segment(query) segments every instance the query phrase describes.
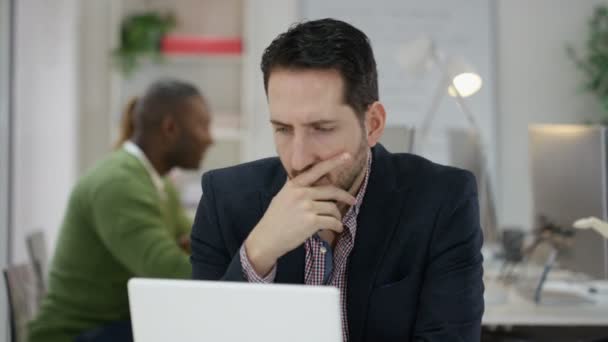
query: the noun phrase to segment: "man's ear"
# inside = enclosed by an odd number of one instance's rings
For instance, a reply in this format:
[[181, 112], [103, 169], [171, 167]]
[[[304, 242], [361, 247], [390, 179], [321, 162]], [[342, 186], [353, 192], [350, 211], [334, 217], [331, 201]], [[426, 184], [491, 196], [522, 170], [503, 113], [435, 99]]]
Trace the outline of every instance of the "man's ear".
[[167, 115], [162, 119], [161, 124], [161, 131], [163, 135], [164, 136], [172, 140], [176, 138], [179, 133], [179, 126], [175, 119], [172, 115]]
[[386, 121], [386, 112], [383, 105], [377, 101], [370, 105], [367, 111], [365, 116], [366, 138], [369, 146], [372, 147], [376, 145], [380, 139], [383, 133]]

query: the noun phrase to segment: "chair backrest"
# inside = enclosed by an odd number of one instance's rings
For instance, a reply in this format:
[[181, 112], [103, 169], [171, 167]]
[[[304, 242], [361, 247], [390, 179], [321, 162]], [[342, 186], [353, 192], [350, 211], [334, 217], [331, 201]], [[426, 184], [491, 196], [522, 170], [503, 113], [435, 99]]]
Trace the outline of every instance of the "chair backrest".
[[38, 301], [39, 293], [34, 267], [30, 264], [21, 264], [8, 267], [3, 271], [8, 295], [12, 342], [23, 342], [27, 341], [27, 324], [34, 318], [38, 311], [39, 307]]
[[47, 272], [48, 258], [45, 234], [43, 231], [37, 231], [26, 236], [26, 244], [31, 263], [34, 269], [37, 281], [37, 285], [39, 288], [40, 297], [38, 299], [40, 302], [46, 292], [47, 284]]

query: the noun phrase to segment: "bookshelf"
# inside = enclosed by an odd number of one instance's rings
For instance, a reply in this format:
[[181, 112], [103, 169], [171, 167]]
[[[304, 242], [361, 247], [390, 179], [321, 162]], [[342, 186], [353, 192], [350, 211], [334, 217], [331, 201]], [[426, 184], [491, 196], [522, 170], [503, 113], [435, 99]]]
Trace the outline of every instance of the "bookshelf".
[[[125, 104], [131, 96], [141, 93], [149, 83], [159, 77], [166, 76], [184, 79], [197, 85], [209, 101], [213, 117], [213, 132], [216, 143], [208, 152], [200, 169], [192, 172], [177, 172], [177, 180], [187, 206], [193, 206], [200, 198], [200, 178], [205, 171], [274, 155], [275, 151], [268, 119], [268, 111], [259, 64], [263, 51], [274, 38], [297, 20], [298, 1], [291, 0], [109, 0], [105, 1], [86, 1], [81, 4], [79, 58], [79, 133], [79, 174], [83, 173], [109, 152], [118, 133], [120, 120]], [[126, 79], [113, 64], [110, 52], [118, 46], [121, 21], [127, 15], [146, 10], [172, 10], [179, 22], [176, 29], [169, 34], [175, 37], [222, 38], [229, 41], [239, 37], [241, 44], [241, 53], [166, 53], [162, 65], [145, 60], [131, 78]]]
[[200, 177], [205, 171], [237, 164], [244, 160], [242, 151], [247, 133], [245, 106], [243, 102], [243, 76], [245, 64], [243, 62], [244, 12], [245, 0], [186, 0], [164, 1], [123, 0], [112, 2], [110, 21], [113, 39], [111, 45], [114, 49], [119, 43], [120, 24], [126, 16], [152, 10], [161, 13], [174, 13], [178, 25], [161, 42], [162, 60], [158, 63], [148, 60], [143, 61], [131, 76], [127, 77], [113, 67], [110, 87], [112, 136], [116, 136], [123, 107], [132, 97], [143, 93], [148, 85], [160, 78], [170, 77], [190, 82], [198, 87], [208, 102], [212, 115], [212, 133], [215, 142], [207, 152], [200, 169], [191, 171], [178, 170], [171, 175], [181, 192], [183, 201], [188, 209], [194, 210], [200, 198]]

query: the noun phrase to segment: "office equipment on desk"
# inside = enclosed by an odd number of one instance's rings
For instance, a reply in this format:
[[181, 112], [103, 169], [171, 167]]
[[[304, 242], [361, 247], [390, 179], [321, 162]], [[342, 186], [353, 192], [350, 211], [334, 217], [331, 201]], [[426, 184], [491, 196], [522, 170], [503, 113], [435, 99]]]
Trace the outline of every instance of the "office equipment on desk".
[[529, 152], [532, 181], [533, 203], [535, 218], [543, 218], [551, 224], [564, 229], [572, 229], [573, 239], [570, 247], [559, 251], [557, 262], [564, 268], [579, 272], [583, 272], [594, 278], [601, 279], [608, 279], [608, 247], [606, 241], [595, 232], [590, 230], [573, 230], [572, 223], [582, 217], [594, 216], [604, 220], [608, 219], [608, 197], [607, 193], [608, 179], [607, 131], [605, 127], [577, 125], [530, 125], [529, 130]]
[[501, 240], [502, 244], [502, 248], [504, 256], [504, 261], [515, 264], [522, 262], [524, 258], [524, 241], [526, 236], [526, 232], [521, 229], [507, 227], [502, 230], [502, 235]]
[[549, 246], [549, 249], [545, 256], [544, 264], [540, 267], [535, 269], [530, 279], [524, 279], [515, 285], [517, 291], [525, 298], [538, 305], [564, 306], [575, 305], [586, 305], [596, 303], [597, 299], [597, 294], [588, 290], [589, 288], [585, 283], [574, 279], [567, 280], [559, 279], [549, 280], [551, 271], [554, 269], [558, 252], [555, 248]]
[[[500, 280], [496, 277], [498, 264], [484, 266], [486, 276], [484, 276], [485, 291], [484, 296], [486, 306], [482, 322], [484, 326], [522, 326], [562, 327], [566, 326], [591, 327], [608, 327], [608, 281], [599, 281], [587, 280], [579, 275], [562, 269], [551, 269], [550, 273], [546, 268], [536, 265], [531, 265], [527, 275], [519, 275], [525, 277], [519, 283], [505, 282]], [[543, 284], [540, 303], [535, 302], [534, 297], [543, 274], [547, 275], [546, 280]]]
[[198, 341], [208, 341], [223, 342], [231, 341], [304, 342], [310, 341], [333, 342], [342, 340], [340, 313], [339, 290], [333, 287], [318, 287], [299, 285], [254, 284], [246, 283], [181, 280], [166, 280], [134, 278], [128, 282], [129, 300], [134, 338], [135, 342]]
[[527, 250], [523, 260], [514, 265], [512, 276], [507, 278], [501, 276], [503, 260], [497, 258], [484, 260], [485, 310], [481, 324], [492, 329], [498, 326], [514, 327], [608, 327], [608, 280], [592, 280], [584, 274], [556, 267], [557, 250], [551, 240], [544, 239]]
[[[608, 326], [608, 300], [606, 295], [600, 295], [596, 303], [569, 305], [539, 305], [517, 291], [512, 287], [504, 287], [505, 298], [500, 302], [487, 302], [482, 322], [483, 326], [541, 326], [545, 327], [552, 326], [594, 326], [603, 327]], [[491, 283], [486, 285], [488, 290], [492, 292], [496, 284]], [[556, 288], [566, 288], [570, 285], [562, 283], [563, 284], [557, 284]], [[581, 291], [580, 287], [575, 287], [571, 290]]]

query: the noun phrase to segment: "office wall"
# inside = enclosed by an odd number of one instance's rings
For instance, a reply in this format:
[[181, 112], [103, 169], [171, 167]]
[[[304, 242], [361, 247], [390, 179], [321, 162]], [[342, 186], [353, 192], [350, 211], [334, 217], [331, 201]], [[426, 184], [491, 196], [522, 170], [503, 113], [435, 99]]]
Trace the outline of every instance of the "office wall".
[[248, 44], [244, 57], [242, 100], [242, 107], [245, 111], [245, 125], [249, 128], [245, 140], [250, 143], [245, 144], [242, 153], [245, 161], [258, 159], [276, 155], [272, 130], [268, 120], [269, 116], [267, 104], [263, 86], [263, 76], [259, 68], [259, 64], [264, 50], [278, 34], [285, 31], [292, 23], [298, 20], [297, 5], [297, 0], [264, 0], [250, 1], [246, 0], [244, 14], [244, 38]]
[[80, 28], [79, 48], [79, 104], [78, 149], [78, 174], [82, 174], [91, 167], [103, 156], [111, 150], [111, 122], [110, 89], [112, 61], [109, 51], [112, 30], [110, 28], [110, 15], [112, 3], [117, 1], [80, 0], [80, 4], [78, 24]]
[[582, 46], [587, 36], [587, 22], [595, 5], [607, 2], [592, 0], [579, 1], [563, 0], [498, 0], [497, 69], [498, 129], [499, 211], [501, 224], [530, 227], [532, 223], [532, 209], [528, 155], [527, 124], [532, 123], [580, 123], [586, 119], [595, 117], [600, 109], [594, 97], [580, 92], [581, 75], [567, 58], [564, 51], [565, 42], [572, 42]]
[[[0, 268], [4, 269], [8, 262], [8, 252], [9, 244], [8, 240], [9, 214], [9, 148], [10, 145], [9, 130], [10, 117], [9, 119], [9, 98], [10, 94], [9, 85], [10, 41], [10, 0], [0, 0]], [[0, 283], [0, 341], [8, 340], [8, 304], [4, 282]]]
[[15, 1], [15, 79], [14, 98], [13, 147], [14, 163], [12, 167], [14, 176], [12, 261], [19, 262], [27, 259], [24, 240], [27, 233], [37, 229], [43, 229], [48, 233], [49, 247], [54, 244], [70, 189], [74, 183], [77, 165], [77, 131], [78, 117], [76, 108], [77, 100], [77, 20], [78, 0], [60, 0], [51, 2], [32, 0]]

